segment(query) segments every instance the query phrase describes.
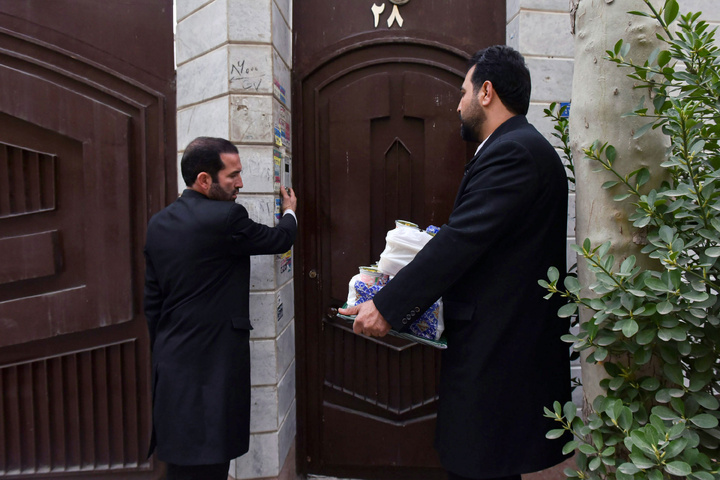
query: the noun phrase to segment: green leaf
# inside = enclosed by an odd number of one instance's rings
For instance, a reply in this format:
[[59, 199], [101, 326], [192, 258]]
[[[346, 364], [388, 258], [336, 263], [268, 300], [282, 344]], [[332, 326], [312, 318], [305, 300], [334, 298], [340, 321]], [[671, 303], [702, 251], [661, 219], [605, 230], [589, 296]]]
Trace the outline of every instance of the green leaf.
[[607, 149], [606, 147], [605, 155], [610, 164], [614, 163], [615, 160], [617, 155], [617, 152], [614, 146], [610, 145], [608, 145]]
[[653, 462], [639, 452], [630, 454], [630, 459], [634, 465], [641, 469], [647, 469], [655, 466], [655, 462]]
[[640, 385], [642, 389], [649, 391], [653, 391], [657, 390], [660, 386], [660, 382], [657, 378], [651, 377], [650, 377], [643, 380]]
[[620, 182], [618, 181], [607, 181], [603, 183], [602, 188], [605, 189], [609, 189], [615, 186]]
[[546, 433], [546, 438], [549, 439], [554, 440], [552, 439], [557, 439], [563, 436], [566, 430], [564, 429], [553, 429]]
[[688, 440], [685, 438], [681, 438], [671, 442], [665, 450], [665, 459], [673, 458], [680, 454], [684, 450], [688, 443]]
[[662, 241], [669, 245], [672, 244], [674, 233], [672, 229], [668, 226], [667, 225], [663, 225], [659, 230], [659, 236]]
[[559, 272], [557, 268], [555, 267], [550, 267], [548, 270], [547, 274], [548, 278], [552, 284], [553, 283], [556, 282], [559, 278]]
[[681, 461], [669, 462], [665, 467], [665, 471], [672, 475], [681, 476], [685, 476], [689, 475], [692, 471], [691, 467], [686, 463]]
[[563, 413], [565, 417], [567, 422], [570, 423], [574, 420], [577, 414], [577, 406], [573, 402], [569, 401], [563, 405]]
[[578, 441], [574, 440], [572, 440], [564, 445], [562, 452], [565, 456], [566, 455], [572, 452], [578, 447], [579, 443]]
[[677, 0], [668, 0], [665, 5], [663, 15], [666, 25], [669, 25], [674, 22], [678, 15], [679, 11], [679, 6]]
[[654, 327], [651, 326], [638, 333], [636, 337], [636, 342], [640, 345], [647, 345], [655, 339], [656, 331]]
[[690, 478], [697, 480], [716, 480], [716, 477], [711, 474], [707, 472], [695, 472], [690, 475]]
[[579, 451], [587, 455], [593, 455], [597, 453], [596, 449], [591, 445], [587, 444], [581, 444], [578, 448]]
[[620, 202], [627, 199], [628, 198], [633, 194], [630, 193], [623, 193], [625, 194], [620, 194], [613, 196], [613, 200], [617, 202]]
[[657, 61], [659, 67], [662, 67], [669, 63], [672, 57], [670, 52], [666, 50], [663, 50], [658, 54]]
[[652, 128], [655, 123], [655, 121], [649, 123], [644, 125], [635, 131], [634, 136], [633, 134], [633, 139], [637, 139], [641, 137], [645, 134]]
[[640, 169], [636, 177], [636, 185], [641, 186], [645, 184], [650, 180], [651, 176], [649, 171], [647, 168], [644, 168]]
[[662, 315], [668, 314], [668, 313], [672, 312], [673, 308], [673, 307], [672, 303], [666, 300], [667, 301], [660, 302], [657, 306], [657, 311]]
[[719, 423], [717, 418], [709, 414], [701, 414], [690, 418], [690, 422], [701, 428], [707, 429], [711, 429], [717, 427]]
[[692, 398], [700, 405], [705, 408], [709, 410], [717, 410], [720, 406], [720, 402], [718, 399], [706, 392], [697, 392], [692, 395]]
[[641, 470], [632, 463], [628, 462], [623, 464], [619, 466], [618, 470], [624, 474], [633, 475], [639, 472]]
[[639, 328], [638, 324], [635, 320], [629, 319], [625, 324], [622, 329], [623, 334], [628, 338], [632, 337], [634, 335], [638, 332]]
[[558, 316], [562, 318], [566, 318], [571, 316], [575, 314], [576, 313], [578, 308], [577, 304], [573, 303], [569, 303], [567, 304], [562, 306], [558, 311]]
[[657, 278], [653, 277], [649, 277], [644, 280], [645, 285], [653, 290], [660, 292], [666, 292], [670, 291], [670, 290], [665, 282]]
[[604, 348], [597, 348], [594, 353], [594, 357], [597, 362], [603, 361], [608, 355], [608, 350]]
[[673, 382], [678, 385], [683, 385], [684, 379], [682, 369], [679, 365], [666, 364], [663, 366], [663, 370], [667, 378]]
[[567, 289], [571, 292], [576, 293], [580, 291], [582, 287], [579, 282], [577, 278], [573, 276], [567, 276], [564, 281], [564, 284]]
[[680, 418], [677, 413], [666, 407], [662, 406], [655, 406], [652, 410], [653, 413], [659, 417], [664, 420], [677, 420]]
[[618, 40], [614, 46], [613, 51], [616, 54], [614, 55], [618, 55], [620, 52], [623, 44], [623, 40], [621, 39], [619, 40]]

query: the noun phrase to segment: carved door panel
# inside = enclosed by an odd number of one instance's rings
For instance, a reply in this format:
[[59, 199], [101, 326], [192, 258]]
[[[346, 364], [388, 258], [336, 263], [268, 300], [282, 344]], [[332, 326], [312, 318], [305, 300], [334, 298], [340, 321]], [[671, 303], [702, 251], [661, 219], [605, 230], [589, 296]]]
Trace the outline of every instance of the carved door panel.
[[150, 424], [149, 349], [142, 309], [143, 262], [142, 247], [147, 219], [175, 196], [174, 89], [172, 2], [49, 2], [0, 2], [0, 209], [0, 476], [11, 478], [96, 478], [121, 474], [122, 478], [158, 478], [161, 472], [147, 456]]
[[[447, 1], [441, 5], [413, 0], [397, 9], [404, 22], [400, 30], [396, 16], [391, 27], [387, 25], [395, 5], [387, 1], [382, 14], [376, 2], [351, 2], [329, 13], [327, 3], [308, 0], [295, 10], [295, 86], [293, 102], [298, 189], [301, 201], [300, 275], [297, 281], [298, 349], [298, 467], [307, 472], [358, 478], [417, 479], [444, 478], [433, 444], [440, 355], [436, 349], [388, 337], [373, 339], [354, 335], [349, 325], [328, 315], [328, 310], [346, 302], [349, 280], [362, 266], [376, 262], [385, 246], [385, 235], [397, 219], [409, 220], [424, 227], [446, 223], [466, 164], [476, 148], [461, 141], [456, 109], [469, 55], [475, 50], [504, 40], [504, 23], [490, 23], [504, 12], [504, 2]], [[486, 19], [477, 15], [483, 6], [489, 8]], [[452, 38], [442, 28], [453, 25]], [[473, 27], [465, 16], [476, 15]]]

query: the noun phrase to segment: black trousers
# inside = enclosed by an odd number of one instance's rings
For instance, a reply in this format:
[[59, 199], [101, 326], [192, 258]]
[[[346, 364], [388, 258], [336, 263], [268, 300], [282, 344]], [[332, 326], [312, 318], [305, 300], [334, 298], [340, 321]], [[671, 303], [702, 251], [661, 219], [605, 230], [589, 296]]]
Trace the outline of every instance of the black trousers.
[[220, 464], [198, 465], [185, 465], [167, 464], [167, 473], [166, 480], [227, 480], [230, 461]]
[[[451, 472], [447, 472], [448, 474], [448, 480], [481, 480], [479, 479], [475, 479], [458, 475]], [[510, 476], [493, 478], [483, 479], [484, 480], [521, 480], [521, 474], [513, 475]]]

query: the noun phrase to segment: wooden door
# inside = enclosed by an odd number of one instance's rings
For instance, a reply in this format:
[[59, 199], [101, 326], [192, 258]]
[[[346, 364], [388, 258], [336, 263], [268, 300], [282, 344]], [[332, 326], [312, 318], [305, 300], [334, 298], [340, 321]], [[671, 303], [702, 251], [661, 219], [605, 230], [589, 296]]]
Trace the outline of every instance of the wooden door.
[[176, 196], [175, 99], [174, 87], [172, 1], [25, 0], [0, 2], [0, 478], [158, 478], [162, 472], [147, 456], [150, 427], [149, 344], [142, 309], [144, 266], [142, 250], [148, 218]]
[[371, 339], [354, 335], [349, 326], [327, 314], [331, 308], [341, 306], [347, 297], [348, 283], [359, 267], [377, 261], [385, 245], [385, 235], [397, 219], [438, 227], [448, 220], [464, 168], [476, 148], [461, 141], [457, 104], [468, 57], [481, 47], [504, 42], [505, 2], [473, 0], [451, 0], [440, 2], [413, 0], [399, 7], [389, 1], [328, 2], [321, 0], [295, 2], [295, 85], [293, 101], [296, 176], [301, 202], [301, 236], [297, 249], [300, 265], [296, 299], [298, 322], [298, 463], [302, 471], [357, 478], [418, 479], [444, 478], [433, 445], [440, 351], [390, 337]]

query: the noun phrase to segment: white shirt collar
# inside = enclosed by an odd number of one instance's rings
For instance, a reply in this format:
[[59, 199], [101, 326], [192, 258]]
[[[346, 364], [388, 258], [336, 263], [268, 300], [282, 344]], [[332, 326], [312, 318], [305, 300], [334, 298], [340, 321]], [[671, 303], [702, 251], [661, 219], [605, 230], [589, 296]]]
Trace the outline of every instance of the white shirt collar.
[[476, 150], [475, 155], [479, 154], [478, 153], [490, 137], [493, 134], [489, 135], [482, 141]]

